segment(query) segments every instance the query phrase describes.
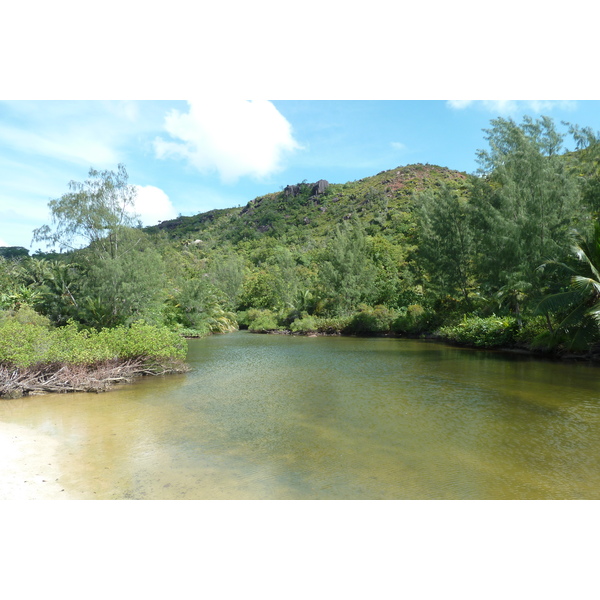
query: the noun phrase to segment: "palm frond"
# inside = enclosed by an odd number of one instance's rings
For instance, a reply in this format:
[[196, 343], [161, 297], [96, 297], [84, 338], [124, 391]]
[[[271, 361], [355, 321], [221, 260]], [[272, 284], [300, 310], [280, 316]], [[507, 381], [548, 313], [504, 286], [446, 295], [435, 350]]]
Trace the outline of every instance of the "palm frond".
[[567, 349], [574, 351], [580, 351], [589, 349], [592, 344], [598, 339], [598, 328], [592, 323], [587, 322], [587, 326], [583, 324], [575, 331], [574, 335], [570, 336], [567, 345]]
[[579, 304], [558, 324], [557, 329], [567, 332], [569, 331], [576, 330], [582, 323], [585, 317], [586, 311], [585, 307], [583, 305]]
[[557, 312], [568, 308], [577, 302], [581, 300], [581, 296], [578, 292], [570, 291], [547, 295], [540, 301], [534, 311], [535, 315], [545, 314], [548, 312]]
[[600, 296], [600, 279], [596, 280], [592, 278], [579, 275], [576, 275], [571, 278], [571, 283], [574, 290], [580, 293], [582, 297], [592, 295], [596, 296]]
[[589, 268], [593, 276], [596, 280], [600, 280], [600, 272], [595, 265], [592, 257], [594, 253], [577, 245], [576, 249], [575, 254], [578, 259], [586, 264]]
[[599, 325], [600, 325], [600, 301], [596, 303], [586, 311], [586, 315], [590, 317]]
[[[541, 272], [545, 271], [549, 267], [557, 267], [562, 270], [573, 273], [576, 271], [572, 267], [567, 264], [566, 263], [554, 260], [548, 260], [541, 264], [537, 269], [537, 270]], [[574, 246], [571, 251], [574, 252]]]

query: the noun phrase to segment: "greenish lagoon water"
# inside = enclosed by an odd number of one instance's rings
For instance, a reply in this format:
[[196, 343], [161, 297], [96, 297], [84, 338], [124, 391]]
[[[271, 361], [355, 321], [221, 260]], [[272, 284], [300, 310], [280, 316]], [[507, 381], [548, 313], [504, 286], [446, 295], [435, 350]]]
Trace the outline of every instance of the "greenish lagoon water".
[[565, 499], [600, 499], [600, 369], [588, 365], [560, 363], [492, 352], [455, 348], [432, 342], [382, 338], [270, 336], [241, 332], [189, 342], [190, 374], [146, 379], [107, 393], [54, 395], [0, 401], [0, 499]]

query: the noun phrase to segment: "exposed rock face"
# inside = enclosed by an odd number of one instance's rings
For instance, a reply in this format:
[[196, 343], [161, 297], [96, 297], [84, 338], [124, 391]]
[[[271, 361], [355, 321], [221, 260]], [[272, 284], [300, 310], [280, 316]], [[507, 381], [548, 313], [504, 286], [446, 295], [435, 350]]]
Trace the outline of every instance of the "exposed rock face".
[[297, 196], [300, 192], [300, 186], [298, 185], [288, 185], [283, 191], [285, 197], [293, 197]]
[[319, 180], [318, 182], [313, 185], [312, 191], [312, 195], [318, 195], [323, 194], [326, 190], [328, 188], [329, 184], [326, 180]]
[[[330, 184], [325, 180], [320, 180], [313, 184], [308, 184], [312, 186], [311, 191], [311, 196], [317, 196], [323, 194], [326, 190]], [[298, 196], [301, 192], [301, 186], [298, 184], [294, 185], [289, 185], [284, 188], [283, 193], [286, 198]]]

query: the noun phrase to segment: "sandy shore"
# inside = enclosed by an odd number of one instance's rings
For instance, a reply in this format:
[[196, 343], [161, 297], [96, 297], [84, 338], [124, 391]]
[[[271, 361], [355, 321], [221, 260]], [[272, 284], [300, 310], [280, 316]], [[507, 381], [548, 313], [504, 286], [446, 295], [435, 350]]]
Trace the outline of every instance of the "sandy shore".
[[58, 467], [55, 463], [55, 459], [58, 442], [50, 436], [20, 425], [0, 423], [0, 455], [2, 459], [0, 463], [0, 500], [66, 499], [67, 495], [60, 481], [60, 472]]

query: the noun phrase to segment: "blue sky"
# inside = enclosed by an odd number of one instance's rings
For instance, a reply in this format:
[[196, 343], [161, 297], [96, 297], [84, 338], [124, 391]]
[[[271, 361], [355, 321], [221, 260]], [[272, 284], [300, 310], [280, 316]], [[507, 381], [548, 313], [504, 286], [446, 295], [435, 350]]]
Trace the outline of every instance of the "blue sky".
[[426, 162], [468, 172], [476, 171], [476, 149], [486, 148], [483, 129], [490, 126], [490, 120], [499, 116], [521, 121], [523, 115], [552, 117], [557, 124], [566, 121], [600, 130], [600, 101], [448, 101], [438, 100], [364, 101], [342, 100], [255, 101], [233, 100], [203, 101], [56, 101], [0, 101], [0, 244], [30, 247], [33, 229], [49, 222], [48, 201], [67, 192], [69, 180], [84, 181], [90, 168], [115, 170], [119, 162], [126, 165], [131, 184], [138, 186], [138, 210], [146, 226], [173, 217], [246, 204], [255, 197], [304, 180], [311, 182], [323, 179], [336, 183], [354, 180], [403, 165]]

